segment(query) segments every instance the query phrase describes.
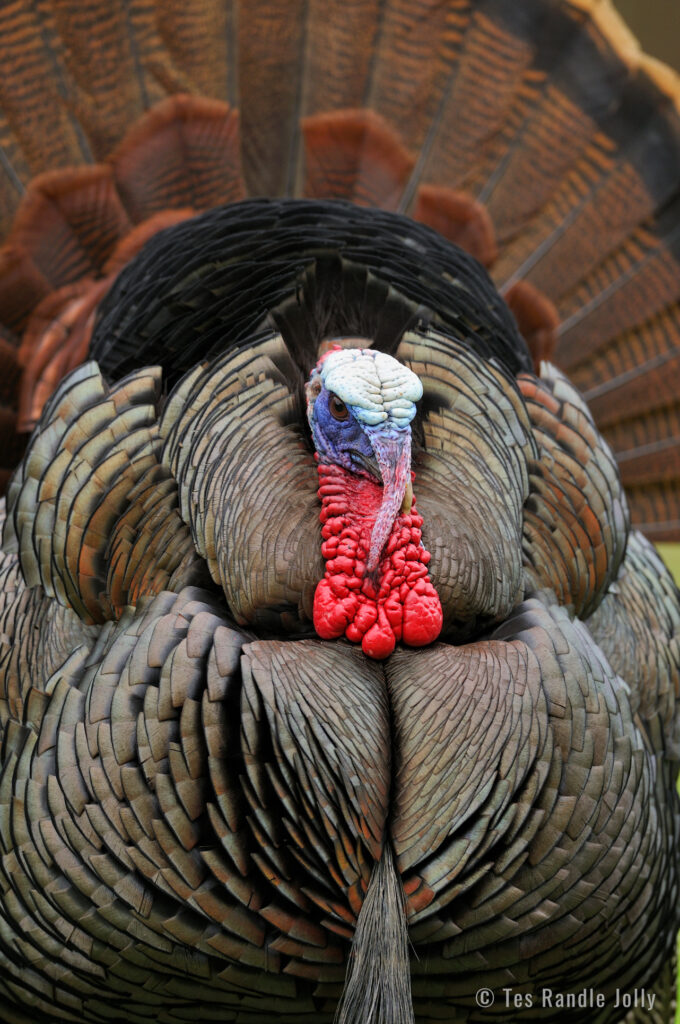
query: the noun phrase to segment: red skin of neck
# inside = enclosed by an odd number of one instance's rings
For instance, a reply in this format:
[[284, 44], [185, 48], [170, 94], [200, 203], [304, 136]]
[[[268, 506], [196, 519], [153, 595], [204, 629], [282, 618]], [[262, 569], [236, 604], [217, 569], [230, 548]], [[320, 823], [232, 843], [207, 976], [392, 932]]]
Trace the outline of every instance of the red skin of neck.
[[414, 505], [409, 513], [401, 513], [396, 517], [373, 581], [366, 576], [366, 563], [373, 525], [382, 501], [382, 486], [372, 480], [353, 474], [338, 466], [318, 463], [319, 494], [322, 504], [322, 553], [326, 561], [326, 571], [315, 592], [313, 618], [316, 631], [324, 639], [335, 639], [344, 635], [352, 642], [361, 642], [365, 654], [376, 659], [387, 658], [399, 640], [411, 646], [422, 646], [433, 642], [442, 630], [442, 611], [439, 598], [429, 578], [427, 567], [431, 557], [421, 544], [422, 519]]

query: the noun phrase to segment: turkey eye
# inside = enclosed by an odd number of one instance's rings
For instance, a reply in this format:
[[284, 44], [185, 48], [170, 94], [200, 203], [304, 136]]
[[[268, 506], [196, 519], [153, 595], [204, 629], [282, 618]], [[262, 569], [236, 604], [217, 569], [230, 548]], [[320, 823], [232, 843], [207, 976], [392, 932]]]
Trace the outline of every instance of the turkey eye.
[[344, 402], [335, 395], [331, 395], [329, 401], [329, 408], [332, 416], [337, 420], [342, 421], [347, 419], [349, 415], [349, 411]]

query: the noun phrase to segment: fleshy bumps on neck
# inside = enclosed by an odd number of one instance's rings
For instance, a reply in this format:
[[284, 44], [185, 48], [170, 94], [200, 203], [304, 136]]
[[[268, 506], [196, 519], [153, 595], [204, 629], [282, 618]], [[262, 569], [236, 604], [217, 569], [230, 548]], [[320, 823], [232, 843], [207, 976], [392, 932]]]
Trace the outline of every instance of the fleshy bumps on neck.
[[322, 639], [335, 639], [344, 635], [352, 642], [360, 642], [365, 655], [377, 659], [387, 658], [399, 640], [413, 647], [434, 642], [442, 629], [442, 611], [439, 598], [428, 576], [429, 554], [421, 544], [422, 519], [413, 504], [410, 511], [397, 514], [375, 572], [368, 575], [366, 565], [369, 554], [373, 527], [381, 506], [383, 489], [379, 483], [335, 465], [318, 462], [323, 544], [322, 553], [326, 562], [326, 571], [315, 592], [313, 617], [315, 629]]

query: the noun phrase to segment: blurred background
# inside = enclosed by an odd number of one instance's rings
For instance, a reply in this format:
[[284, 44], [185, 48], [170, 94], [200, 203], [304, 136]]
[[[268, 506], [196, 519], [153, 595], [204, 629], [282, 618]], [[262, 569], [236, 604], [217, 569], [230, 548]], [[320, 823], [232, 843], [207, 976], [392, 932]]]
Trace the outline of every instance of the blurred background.
[[650, 54], [670, 64], [680, 71], [680, 0], [614, 0], [614, 5], [636, 35], [644, 49]]

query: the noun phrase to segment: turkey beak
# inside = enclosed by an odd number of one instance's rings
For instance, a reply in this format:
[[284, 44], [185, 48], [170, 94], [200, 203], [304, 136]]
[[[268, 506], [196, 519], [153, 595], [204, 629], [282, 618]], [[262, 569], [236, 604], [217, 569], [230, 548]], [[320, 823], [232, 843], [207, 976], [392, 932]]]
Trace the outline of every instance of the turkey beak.
[[411, 433], [409, 427], [387, 431], [382, 426], [366, 430], [378, 464], [383, 483], [383, 499], [374, 524], [366, 567], [369, 574], [374, 573], [379, 563], [382, 551], [391, 531], [395, 518], [400, 511], [410, 511], [413, 501], [413, 494], [411, 484]]

